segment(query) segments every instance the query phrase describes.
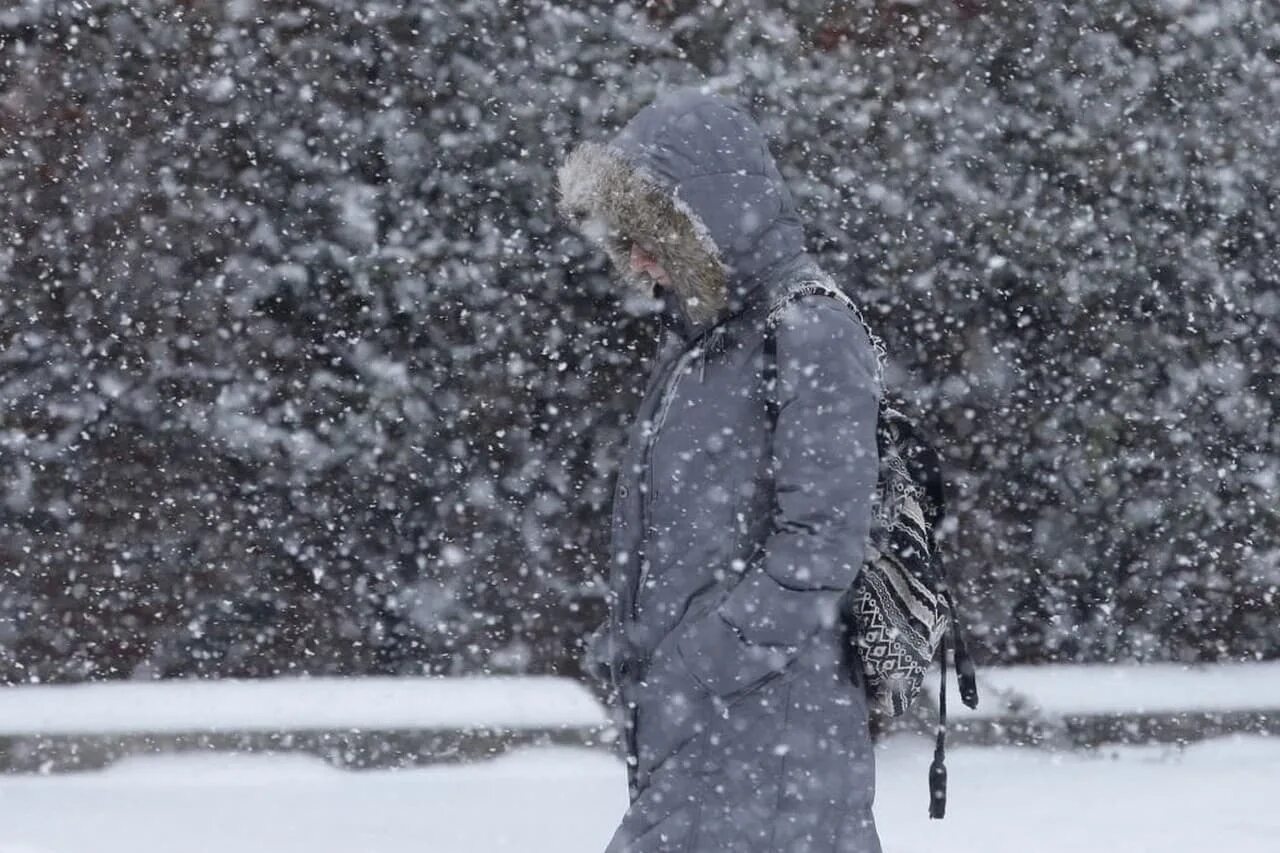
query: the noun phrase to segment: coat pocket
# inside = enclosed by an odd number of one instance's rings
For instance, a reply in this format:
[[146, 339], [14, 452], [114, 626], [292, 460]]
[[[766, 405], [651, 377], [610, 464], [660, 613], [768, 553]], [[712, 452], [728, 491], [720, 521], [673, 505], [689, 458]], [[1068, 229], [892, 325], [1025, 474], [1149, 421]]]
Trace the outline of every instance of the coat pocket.
[[756, 645], [744, 637], [714, 608], [683, 628], [675, 644], [675, 657], [691, 679], [724, 702], [731, 705], [756, 692], [772, 682], [794, 675], [797, 659], [805, 652], [806, 644], [791, 646]]
[[698, 823], [700, 804], [696, 799], [687, 798], [675, 808], [667, 810], [653, 822], [641, 826], [641, 821], [656, 808], [645, 801], [636, 802], [625, 817], [604, 853], [684, 853], [692, 849], [691, 845]]
[[760, 685], [731, 704], [723, 705], [704, 735], [686, 758], [689, 766], [696, 774], [720, 776], [735, 780], [754, 780], [756, 785], [764, 785], [775, 777], [781, 754], [778, 748], [784, 737], [792, 676], [787, 675]]

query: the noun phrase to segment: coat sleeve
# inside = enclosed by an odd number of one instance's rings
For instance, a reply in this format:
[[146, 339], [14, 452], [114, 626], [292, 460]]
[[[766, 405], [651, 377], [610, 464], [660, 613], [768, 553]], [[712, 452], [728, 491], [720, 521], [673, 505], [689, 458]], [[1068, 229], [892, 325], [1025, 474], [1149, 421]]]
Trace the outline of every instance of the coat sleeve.
[[776, 506], [771, 532], [726, 598], [682, 632], [676, 648], [694, 679], [706, 690], [725, 698], [748, 690], [792, 662], [815, 634], [835, 626], [839, 600], [862, 568], [879, 466], [876, 436], [880, 387], [874, 375], [875, 356], [865, 328], [846, 308], [821, 295], [800, 298], [785, 310], [776, 327], [778, 421], [773, 436]]

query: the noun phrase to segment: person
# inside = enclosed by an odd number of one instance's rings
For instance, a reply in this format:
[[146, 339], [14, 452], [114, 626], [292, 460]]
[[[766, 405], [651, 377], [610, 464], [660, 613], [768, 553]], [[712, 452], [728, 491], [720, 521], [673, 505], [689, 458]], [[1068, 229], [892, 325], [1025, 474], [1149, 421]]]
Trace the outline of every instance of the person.
[[804, 247], [803, 227], [761, 129], [738, 103], [692, 86], [673, 90], [642, 109], [608, 142], [582, 141], [557, 170], [558, 211], [605, 250], [620, 278], [665, 303], [663, 337], [616, 476], [612, 513], [609, 616], [588, 644], [587, 661], [619, 702], [630, 801], [606, 853], [765, 851], [875, 853], [881, 849], [873, 816], [874, 762], [864, 690], [846, 661], [836, 604], [861, 568], [878, 470], [875, 430], [880, 390], [870, 336], [848, 307], [824, 295], [803, 295], [778, 311], [775, 337], [777, 421], [769, 420], [765, 384], [765, 314], [788, 284], [825, 275]]

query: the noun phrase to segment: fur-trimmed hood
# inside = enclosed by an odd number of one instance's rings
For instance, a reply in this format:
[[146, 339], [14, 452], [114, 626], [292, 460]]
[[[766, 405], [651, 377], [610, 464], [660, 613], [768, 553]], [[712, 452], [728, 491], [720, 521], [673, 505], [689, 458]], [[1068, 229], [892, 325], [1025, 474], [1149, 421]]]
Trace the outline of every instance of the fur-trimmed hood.
[[569, 153], [558, 171], [559, 212], [607, 252], [618, 278], [647, 294], [656, 293], [652, 280], [631, 273], [629, 261], [631, 242], [637, 242], [669, 272], [682, 314], [683, 334], [688, 338], [742, 308], [774, 271], [804, 256], [803, 233], [791, 195], [776, 166], [762, 130], [740, 105], [692, 86], [671, 91], [637, 113], [610, 142], [585, 141]]

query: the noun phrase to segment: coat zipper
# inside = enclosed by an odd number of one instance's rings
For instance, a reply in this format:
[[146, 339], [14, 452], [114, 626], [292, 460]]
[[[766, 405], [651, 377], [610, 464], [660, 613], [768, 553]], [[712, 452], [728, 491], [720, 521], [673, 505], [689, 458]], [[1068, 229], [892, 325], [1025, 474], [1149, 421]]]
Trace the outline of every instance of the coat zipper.
[[631, 599], [631, 615], [634, 619], [637, 614], [637, 603], [640, 590], [647, 577], [649, 568], [648, 549], [649, 535], [650, 505], [653, 495], [652, 453], [661, 429], [664, 424], [682, 377], [688, 364], [699, 354], [700, 347], [695, 346], [681, 354], [671, 375], [667, 377], [665, 386], [662, 392], [653, 427], [646, 439], [646, 444], [643, 459], [646, 487], [642, 496], [642, 520], [641, 533], [642, 551], [639, 571]]
[[649, 535], [650, 504], [653, 496], [652, 452], [675, 398], [681, 380], [689, 364], [696, 358], [702, 357], [702, 375], [705, 376], [705, 358], [709, 346], [706, 340], [710, 333], [723, 334], [723, 327], [717, 326], [705, 331], [678, 358], [674, 369], [664, 380], [665, 385], [661, 394], [653, 427], [646, 439], [642, 462], [645, 472], [645, 490], [642, 496], [641, 533], [642, 551], [638, 575], [631, 597], [629, 610], [633, 620], [637, 615], [637, 604], [640, 590], [648, 575], [649, 565], [647, 550]]

